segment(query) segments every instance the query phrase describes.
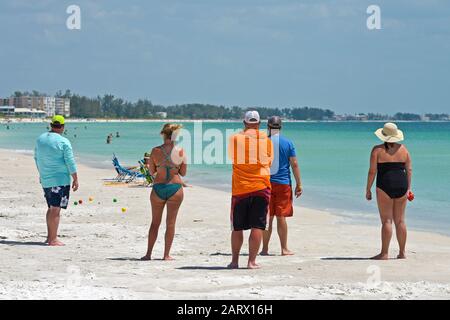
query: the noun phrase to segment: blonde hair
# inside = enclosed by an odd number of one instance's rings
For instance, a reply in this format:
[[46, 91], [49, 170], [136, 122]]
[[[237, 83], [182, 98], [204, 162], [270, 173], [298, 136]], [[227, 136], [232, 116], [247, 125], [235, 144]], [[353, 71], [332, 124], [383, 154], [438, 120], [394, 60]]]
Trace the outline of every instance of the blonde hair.
[[160, 133], [164, 135], [167, 139], [171, 139], [174, 132], [182, 128], [183, 126], [180, 124], [168, 123], [164, 125]]

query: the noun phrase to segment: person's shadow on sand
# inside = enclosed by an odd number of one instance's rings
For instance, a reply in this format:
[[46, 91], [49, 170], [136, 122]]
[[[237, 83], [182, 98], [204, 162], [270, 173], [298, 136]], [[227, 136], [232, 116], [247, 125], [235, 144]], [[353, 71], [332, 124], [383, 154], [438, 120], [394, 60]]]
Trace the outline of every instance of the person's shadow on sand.
[[[232, 256], [232, 254], [231, 253], [215, 252], [216, 253], [211, 253], [210, 256]], [[246, 253], [241, 253], [240, 256], [248, 256], [248, 254]]]
[[161, 258], [156, 258], [149, 260], [142, 260], [141, 258], [129, 257], [120, 257], [116, 258], [107, 258], [107, 260], [114, 261], [130, 261], [143, 262], [160, 261], [165, 261]]
[[175, 269], [182, 270], [207, 270], [211, 271], [226, 270], [233, 270], [225, 266], [183, 266]]
[[47, 244], [43, 242], [29, 241], [20, 241], [4, 240], [0, 240], [0, 245], [19, 246], [47, 246]]
[[322, 257], [321, 260], [328, 261], [360, 261], [371, 260], [371, 258], [367, 257]]
[[139, 258], [129, 257], [122, 257], [120, 258], [107, 258], [107, 260], [114, 261], [144, 261], [140, 259]]

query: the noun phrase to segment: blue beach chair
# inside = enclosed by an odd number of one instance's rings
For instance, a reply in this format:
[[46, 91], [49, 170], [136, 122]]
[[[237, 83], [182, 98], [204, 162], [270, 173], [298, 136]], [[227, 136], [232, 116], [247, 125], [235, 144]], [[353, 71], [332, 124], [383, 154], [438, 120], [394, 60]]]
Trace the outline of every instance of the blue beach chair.
[[138, 167], [134, 167], [128, 168], [122, 166], [119, 161], [115, 154], [113, 154], [113, 157], [112, 162], [115, 169], [117, 173], [115, 180], [119, 182], [125, 182], [127, 183], [132, 182], [139, 178], [145, 179], [145, 176], [140, 172]]

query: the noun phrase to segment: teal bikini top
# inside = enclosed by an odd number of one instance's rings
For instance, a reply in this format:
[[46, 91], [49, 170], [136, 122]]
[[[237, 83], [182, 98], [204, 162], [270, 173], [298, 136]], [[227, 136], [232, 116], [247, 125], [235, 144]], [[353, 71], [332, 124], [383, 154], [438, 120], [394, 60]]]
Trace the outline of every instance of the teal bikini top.
[[166, 152], [163, 146], [160, 146], [159, 149], [163, 152], [164, 158], [163, 162], [164, 160], [166, 163], [166, 165], [161, 165], [163, 164], [156, 165], [156, 167], [164, 167], [166, 170], [166, 183], [170, 182], [170, 171], [173, 169], [178, 169], [179, 171], [179, 166], [172, 166], [168, 164], [173, 163], [170, 155], [173, 149], [173, 146], [169, 153]]

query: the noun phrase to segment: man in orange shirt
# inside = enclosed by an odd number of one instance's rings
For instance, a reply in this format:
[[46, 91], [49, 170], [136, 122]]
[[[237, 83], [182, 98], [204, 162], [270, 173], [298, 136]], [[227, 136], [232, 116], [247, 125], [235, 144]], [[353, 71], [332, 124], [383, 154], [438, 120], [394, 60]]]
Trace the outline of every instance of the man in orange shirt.
[[260, 267], [255, 261], [261, 244], [263, 232], [267, 226], [268, 207], [270, 199], [270, 168], [273, 157], [273, 149], [271, 140], [268, 138], [266, 133], [259, 131], [260, 121], [260, 117], [257, 111], [248, 111], [245, 115], [244, 124], [246, 128], [241, 132], [232, 136], [229, 145], [229, 154], [233, 164], [232, 187], [231, 222], [232, 226], [231, 244], [232, 248], [232, 261], [228, 267], [234, 269], [239, 267], [238, 263], [240, 251], [243, 243], [243, 231], [251, 229], [249, 240], [249, 256], [247, 268], [252, 269], [256, 269]]

